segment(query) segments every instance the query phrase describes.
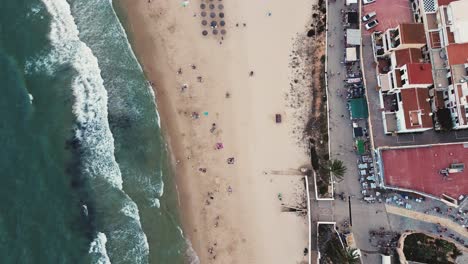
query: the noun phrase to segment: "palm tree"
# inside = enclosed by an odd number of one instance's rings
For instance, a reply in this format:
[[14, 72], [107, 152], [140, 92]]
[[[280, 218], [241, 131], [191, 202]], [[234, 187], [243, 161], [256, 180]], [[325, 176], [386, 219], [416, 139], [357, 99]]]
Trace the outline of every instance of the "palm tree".
[[347, 169], [343, 162], [344, 161], [334, 159], [334, 160], [331, 161], [330, 160], [325, 169], [331, 173], [336, 177], [339, 179], [342, 179]]
[[346, 262], [349, 264], [356, 264], [360, 263], [359, 256], [357, 250], [358, 249], [354, 249], [348, 248], [346, 251], [345, 256]]

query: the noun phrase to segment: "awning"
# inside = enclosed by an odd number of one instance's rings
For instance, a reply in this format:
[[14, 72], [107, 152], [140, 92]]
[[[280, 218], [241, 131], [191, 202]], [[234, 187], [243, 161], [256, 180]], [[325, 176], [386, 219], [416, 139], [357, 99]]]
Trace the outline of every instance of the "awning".
[[353, 128], [353, 131], [354, 137], [362, 137], [363, 135], [363, 129], [360, 127], [355, 127], [357, 128]]
[[358, 153], [359, 154], [361, 155], [365, 153], [364, 141], [360, 139], [356, 141], [356, 145]]
[[359, 119], [368, 118], [368, 107], [365, 98], [355, 98], [349, 100], [351, 111], [351, 118], [354, 119]]
[[357, 24], [361, 21], [359, 21], [359, 17], [358, 12], [354, 12], [355, 11], [351, 12], [347, 12], [347, 22], [351, 24]]
[[350, 48], [346, 48], [346, 61], [356, 61], [357, 59], [356, 47], [348, 47]]
[[358, 3], [357, 0], [346, 0], [346, 5], [357, 4]]
[[347, 44], [350, 45], [360, 45], [361, 41], [361, 34], [359, 29], [348, 29], [346, 30]]

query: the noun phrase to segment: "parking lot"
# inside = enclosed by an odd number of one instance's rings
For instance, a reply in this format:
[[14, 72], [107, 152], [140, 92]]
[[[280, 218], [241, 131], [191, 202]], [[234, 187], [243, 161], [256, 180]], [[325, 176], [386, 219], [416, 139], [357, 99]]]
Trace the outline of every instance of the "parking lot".
[[394, 27], [403, 22], [412, 22], [412, 15], [409, 0], [377, 0], [376, 2], [369, 4], [363, 6], [363, 15], [367, 14], [373, 11], [378, 15], [372, 19], [376, 19], [380, 22], [378, 26], [368, 31], [365, 30], [363, 25], [363, 35], [370, 35], [374, 31], [384, 31], [388, 28]]

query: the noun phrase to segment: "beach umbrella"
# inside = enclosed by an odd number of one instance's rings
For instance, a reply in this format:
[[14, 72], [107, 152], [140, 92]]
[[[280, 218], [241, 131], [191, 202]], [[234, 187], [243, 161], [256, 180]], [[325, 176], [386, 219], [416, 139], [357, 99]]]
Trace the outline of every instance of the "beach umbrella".
[[219, 4], [218, 7], [218, 9], [222, 10], [224, 7], [222, 4]]
[[209, 7], [210, 9], [214, 9], [215, 7], [215, 5], [214, 4], [210, 4]]
[[217, 22], [215, 21], [211, 21], [210, 26], [214, 28], [217, 27]]
[[221, 29], [220, 33], [222, 34], [220, 35], [225, 35], [226, 34], [226, 30], [225, 29]]
[[209, 33], [208, 32], [207, 30], [203, 30], [202, 33], [203, 36], [205, 36]]
[[201, 24], [204, 26], [208, 25], [207, 24], [207, 21], [206, 20], [202, 20]]
[[225, 21], [221, 20], [223, 21], [220, 21], [220, 24], [219, 22], [220, 26], [225, 26]]
[[202, 17], [204, 17], [208, 14], [204, 11], [202, 11], [201, 14]]
[[216, 16], [217, 15], [213, 12], [211, 12], [210, 15], [211, 18], [215, 18]]
[[203, 2], [200, 6], [201, 9], [205, 9], [206, 7], [206, 6]]
[[216, 29], [214, 29], [212, 33], [215, 35], [219, 34], [218, 33], [218, 30]]
[[224, 13], [222, 12], [220, 12], [219, 15], [220, 18], [224, 18]]

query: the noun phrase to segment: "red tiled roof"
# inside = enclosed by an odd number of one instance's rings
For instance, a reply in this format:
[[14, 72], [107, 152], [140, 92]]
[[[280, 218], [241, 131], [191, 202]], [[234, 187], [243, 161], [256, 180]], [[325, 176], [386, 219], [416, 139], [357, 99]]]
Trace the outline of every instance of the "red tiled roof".
[[432, 68], [430, 63], [410, 63], [408, 64], [407, 65], [408, 75], [408, 79], [410, 84], [429, 84], [433, 83]]
[[466, 169], [462, 172], [451, 174], [445, 179], [439, 172], [439, 170], [447, 168], [454, 163], [464, 163], [468, 167], [468, 149], [462, 144], [455, 144], [451, 145], [437, 145], [425, 147], [415, 147], [411, 148], [382, 150], [381, 155], [383, 163], [384, 181], [386, 185], [410, 189], [440, 197], [443, 193], [456, 199], [461, 195], [468, 195], [468, 170]]
[[397, 62], [397, 66], [395, 67], [400, 67], [408, 63], [410, 63], [414, 62], [419, 63], [422, 58], [422, 53], [420, 49], [414, 48], [407, 48], [409, 49], [404, 49], [395, 51], [396, 60]]
[[[425, 100], [430, 97], [429, 96], [427, 88], [411, 88], [407, 89], [401, 89], [401, 93], [405, 123], [407, 129], [422, 128], [431, 128], [433, 125], [432, 119], [430, 115], [431, 111], [430, 103]], [[419, 122], [418, 114], [421, 114], [421, 122]]]
[[424, 28], [424, 24], [420, 23], [407, 23], [403, 24], [400, 24], [400, 29], [401, 43], [404, 44], [426, 44], [426, 37]]
[[438, 0], [437, 3], [438, 1], [438, 6], [446, 6], [450, 3], [458, 0]]
[[456, 65], [461, 64], [468, 63], [468, 43], [463, 43], [465, 44], [451, 44], [446, 47], [449, 63], [451, 65]]

